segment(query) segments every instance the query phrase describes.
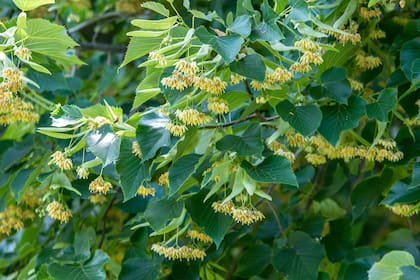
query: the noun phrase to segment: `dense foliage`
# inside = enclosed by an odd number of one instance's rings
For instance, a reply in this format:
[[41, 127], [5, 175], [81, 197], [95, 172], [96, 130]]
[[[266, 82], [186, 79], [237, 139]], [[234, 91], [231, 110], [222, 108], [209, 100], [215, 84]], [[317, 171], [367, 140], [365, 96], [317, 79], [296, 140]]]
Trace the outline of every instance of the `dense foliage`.
[[416, 215], [420, 212], [420, 5], [415, 1], [369, 0], [210, 1], [70, 0], [0, 0], [0, 265], [1, 279], [249, 279], [420, 279], [420, 223]]

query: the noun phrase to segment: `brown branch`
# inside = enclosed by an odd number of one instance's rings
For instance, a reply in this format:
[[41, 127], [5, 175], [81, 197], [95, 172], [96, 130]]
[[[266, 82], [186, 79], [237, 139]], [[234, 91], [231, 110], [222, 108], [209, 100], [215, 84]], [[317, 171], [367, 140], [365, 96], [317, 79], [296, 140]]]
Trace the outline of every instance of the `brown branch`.
[[103, 51], [107, 52], [111, 52], [124, 53], [126, 50], [127, 46], [123, 45], [115, 45], [103, 43], [92, 42], [90, 43], [80, 43], [78, 48], [80, 51], [95, 50]]
[[126, 17], [130, 15], [116, 11], [113, 11], [113, 12], [106, 13], [95, 17], [91, 19], [85, 21], [73, 27], [68, 29], [68, 33], [72, 34], [82, 30], [90, 26], [95, 24], [100, 21], [112, 18]]
[[279, 230], [279, 232], [282, 232], [283, 230], [283, 225], [282, 227], [281, 222], [278, 215], [276, 211], [272, 205], [272, 203], [268, 201], [266, 201], [266, 202], [268, 206], [272, 212], [274, 216], [275, 220]]
[[102, 229], [101, 238], [98, 244], [98, 248], [101, 249], [105, 238], [106, 232], [106, 226], [107, 216], [113, 205], [118, 196], [118, 192], [116, 192], [113, 196], [107, 207], [104, 212], [103, 216], [102, 217]]

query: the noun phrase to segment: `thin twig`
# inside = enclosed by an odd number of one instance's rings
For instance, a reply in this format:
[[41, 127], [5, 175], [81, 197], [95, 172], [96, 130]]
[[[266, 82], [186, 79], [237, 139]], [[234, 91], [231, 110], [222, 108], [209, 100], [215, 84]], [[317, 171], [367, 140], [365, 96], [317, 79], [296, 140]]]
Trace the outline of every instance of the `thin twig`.
[[96, 50], [108, 52], [113, 52], [124, 53], [126, 50], [127, 46], [123, 45], [115, 45], [103, 43], [92, 42], [90, 43], [80, 43], [78, 49], [81, 51], [92, 50]]
[[279, 232], [282, 232], [283, 230], [283, 226], [282, 226], [278, 215], [276, 211], [272, 205], [272, 203], [268, 201], [266, 201], [266, 202], [268, 206], [272, 212], [274, 216], [275, 220], [279, 230]]
[[90, 26], [95, 24], [100, 21], [107, 19], [118, 17], [125, 17], [129, 16], [127, 14], [116, 11], [111, 12], [107, 13], [100, 15], [99, 15], [91, 19], [85, 21], [73, 27], [68, 29], [68, 33], [72, 34], [84, 29]]
[[101, 249], [105, 238], [106, 232], [106, 226], [107, 216], [113, 205], [113, 204], [117, 198], [118, 194], [118, 192], [116, 192], [113, 196], [107, 207], [104, 212], [102, 219], [102, 229], [101, 238], [98, 244], [98, 248]]

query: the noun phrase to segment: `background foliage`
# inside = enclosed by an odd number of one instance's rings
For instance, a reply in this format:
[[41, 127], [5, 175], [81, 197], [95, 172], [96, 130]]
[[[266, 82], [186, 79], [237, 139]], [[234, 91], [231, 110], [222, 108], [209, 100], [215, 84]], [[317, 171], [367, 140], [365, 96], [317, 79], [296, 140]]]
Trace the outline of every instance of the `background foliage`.
[[0, 8], [0, 253], [1, 279], [280, 279], [420, 279], [419, 221], [415, 215], [420, 211], [419, 112], [420, 37], [419, 4], [414, 1], [281, 1], [169, 1], [108, 0], [104, 1], [2, 0]]

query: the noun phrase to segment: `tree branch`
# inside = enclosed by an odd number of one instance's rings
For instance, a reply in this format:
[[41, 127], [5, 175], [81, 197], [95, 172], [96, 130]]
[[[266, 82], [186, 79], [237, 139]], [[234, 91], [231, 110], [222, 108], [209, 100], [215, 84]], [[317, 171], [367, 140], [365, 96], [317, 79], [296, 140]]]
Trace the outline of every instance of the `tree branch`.
[[[113, 12], [106, 13], [101, 15], [99, 15], [91, 19], [85, 21], [73, 27], [68, 29], [68, 33], [72, 34], [84, 29], [90, 26], [95, 24], [100, 21], [112, 18], [121, 17], [126, 17], [130, 15], [130, 14], [128, 14], [122, 13], [117, 11], [113, 11]], [[131, 14], [131, 15], [135, 15], [133, 14]]]
[[82, 51], [91, 50], [96, 50], [108, 52], [113, 52], [124, 53], [126, 50], [127, 46], [123, 45], [115, 45], [103, 43], [92, 42], [90, 43], [80, 43], [78, 48]]
[[98, 248], [101, 249], [105, 238], [106, 232], [106, 226], [107, 216], [113, 205], [118, 196], [118, 192], [116, 192], [113, 196], [107, 207], [104, 212], [102, 219], [102, 229], [101, 238], [98, 244]]

